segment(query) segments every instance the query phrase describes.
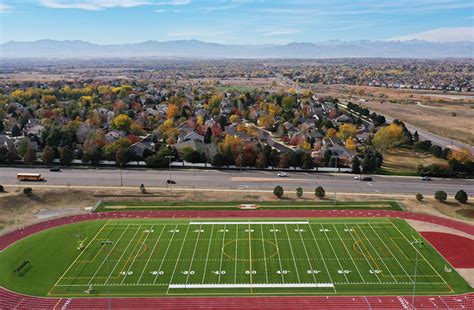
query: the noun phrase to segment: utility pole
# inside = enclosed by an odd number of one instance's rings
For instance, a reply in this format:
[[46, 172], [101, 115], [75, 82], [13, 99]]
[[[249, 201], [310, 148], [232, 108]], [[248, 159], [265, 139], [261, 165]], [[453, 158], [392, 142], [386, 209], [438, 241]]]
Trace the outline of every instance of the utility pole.
[[174, 160], [175, 156], [173, 155], [164, 156], [166, 157], [164, 158], [168, 159], [169, 163], [169, 179], [167, 183], [168, 183], [169, 187], [169, 192], [171, 196], [172, 189], [171, 185], [172, 187], [171, 181], [172, 183], [171, 170], [171, 162], [173, 158]]
[[337, 182], [336, 178], [337, 172], [337, 164], [338, 156], [336, 155], [334, 155], [330, 157], [333, 158], [334, 158], [335, 162], [334, 180], [334, 205], [336, 205], [337, 201], [337, 191], [336, 186]]
[[119, 186], [123, 187], [123, 165], [124, 164], [120, 163], [120, 181], [121, 185]]
[[412, 309], [415, 310], [415, 299], [416, 281], [417, 277], [418, 261], [420, 249], [423, 244], [420, 240], [416, 239], [415, 240], [416, 257], [415, 260], [415, 268], [413, 282], [412, 302]]

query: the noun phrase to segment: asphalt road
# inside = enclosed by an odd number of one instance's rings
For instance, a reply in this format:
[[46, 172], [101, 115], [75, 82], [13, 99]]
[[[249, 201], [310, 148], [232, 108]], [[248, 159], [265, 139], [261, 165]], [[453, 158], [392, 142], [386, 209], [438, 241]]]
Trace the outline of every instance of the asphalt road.
[[[277, 171], [242, 171], [194, 170], [171, 170], [171, 177], [176, 183], [175, 187], [214, 189], [246, 189], [267, 190], [272, 189], [277, 185], [281, 185], [288, 191], [292, 191], [300, 186], [307, 191], [313, 191], [316, 186], [322, 185], [328, 194], [333, 192], [335, 187], [337, 192], [375, 194], [411, 194], [420, 193], [431, 196], [438, 190], [444, 190], [451, 196], [461, 189], [465, 190], [470, 196], [474, 196], [474, 180], [434, 178], [430, 181], [423, 181], [417, 177], [379, 176], [372, 176], [373, 182], [362, 182], [354, 180], [354, 175], [346, 174], [335, 174], [290, 172], [288, 177], [284, 178], [277, 177]], [[0, 184], [7, 185], [62, 185], [102, 187], [116, 186], [139, 187], [141, 183], [148, 187], [164, 187], [170, 175], [168, 170], [123, 170], [121, 183], [121, 173], [119, 169], [65, 169], [61, 172], [51, 172], [47, 169], [9, 168], [0, 168]], [[41, 173], [45, 178], [46, 182], [19, 182], [16, 178], [17, 172], [24, 172]]]

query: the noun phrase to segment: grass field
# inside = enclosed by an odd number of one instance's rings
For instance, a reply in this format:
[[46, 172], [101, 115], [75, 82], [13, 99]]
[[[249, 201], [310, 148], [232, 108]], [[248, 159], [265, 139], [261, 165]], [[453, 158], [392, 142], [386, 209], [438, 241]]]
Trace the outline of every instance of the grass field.
[[[335, 207], [333, 200], [319, 201], [289, 201], [284, 200], [280, 201], [260, 201], [246, 202], [244, 203], [258, 205], [260, 209], [273, 210], [323, 210], [327, 209], [350, 210], [365, 210], [369, 209], [378, 210], [385, 210], [402, 211], [402, 205], [395, 201], [338, 201]], [[164, 202], [154, 201], [150, 202], [138, 201], [129, 201], [127, 202], [102, 202], [95, 211], [96, 212], [123, 210], [190, 210], [194, 209], [205, 210], [227, 210], [236, 209], [242, 202], [196, 202], [186, 201]]]
[[[90, 296], [243, 295], [294, 295], [410, 294], [413, 288], [415, 265], [417, 265], [416, 294], [447, 294], [467, 292], [472, 290], [456, 271], [446, 272], [445, 267], [449, 264], [403, 220], [383, 218], [365, 219], [321, 219], [203, 220], [199, 219], [187, 220], [106, 220], [72, 224], [42, 232], [18, 242], [0, 254], [0, 285], [13, 290], [31, 294], [64, 297], [71, 296]], [[12, 271], [25, 259], [30, 260], [32, 266], [21, 278]], [[84, 249], [78, 249], [80, 239], [84, 239]], [[89, 295], [86, 289], [93, 289]]]

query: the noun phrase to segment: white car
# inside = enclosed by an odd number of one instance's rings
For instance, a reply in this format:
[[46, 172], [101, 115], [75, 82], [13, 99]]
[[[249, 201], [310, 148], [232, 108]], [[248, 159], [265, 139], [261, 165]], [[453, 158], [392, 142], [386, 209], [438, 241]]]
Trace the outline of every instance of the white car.
[[280, 172], [276, 175], [279, 177], [288, 177], [288, 174], [285, 172]]

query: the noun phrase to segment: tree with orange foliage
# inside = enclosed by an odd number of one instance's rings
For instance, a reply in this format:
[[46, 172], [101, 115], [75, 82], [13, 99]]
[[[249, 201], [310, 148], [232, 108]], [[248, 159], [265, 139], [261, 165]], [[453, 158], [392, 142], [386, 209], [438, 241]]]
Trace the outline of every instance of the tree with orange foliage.
[[326, 133], [326, 136], [330, 138], [334, 138], [336, 136], [337, 132], [334, 128], [329, 128]]
[[459, 149], [452, 150], [449, 155], [448, 158], [449, 160], [454, 159], [458, 161], [459, 162], [464, 163], [469, 161], [473, 161], [474, 157], [472, 152], [465, 148], [457, 148]]
[[357, 145], [353, 138], [347, 138], [345, 142], [345, 145], [347, 149], [351, 150], [355, 150], [357, 146]]
[[170, 119], [174, 119], [179, 113], [179, 109], [177, 105], [175, 104], [168, 104], [167, 109], [167, 118]]

